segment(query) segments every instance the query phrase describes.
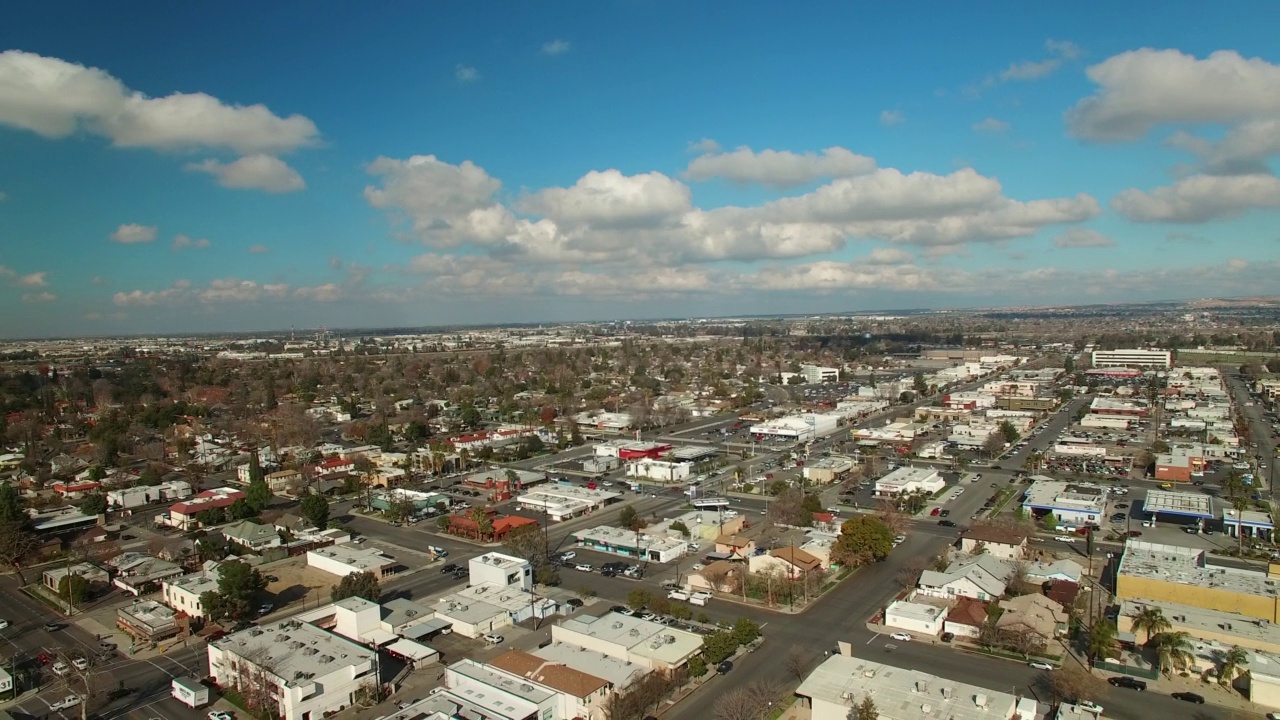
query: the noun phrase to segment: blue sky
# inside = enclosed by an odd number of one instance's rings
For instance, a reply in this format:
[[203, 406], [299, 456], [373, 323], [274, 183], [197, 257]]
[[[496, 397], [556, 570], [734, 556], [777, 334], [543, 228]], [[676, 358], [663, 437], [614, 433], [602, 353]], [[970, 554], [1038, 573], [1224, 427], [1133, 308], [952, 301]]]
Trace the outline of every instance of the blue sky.
[[112, 8], [90, 3], [41, 4], [10, 11], [0, 31], [0, 299], [0, 337], [509, 322], [1093, 302], [1280, 293], [1275, 156], [1280, 153], [1280, 57], [1269, 34], [1270, 3], [1232, 3], [1229, 11], [1166, 3], [1068, 4], [1013, 16], [999, 4], [811, 4], [804, 8], [762, 3], [351, 4], [271, 3], [266, 14], [248, 2], [199, 6], [155, 2]]

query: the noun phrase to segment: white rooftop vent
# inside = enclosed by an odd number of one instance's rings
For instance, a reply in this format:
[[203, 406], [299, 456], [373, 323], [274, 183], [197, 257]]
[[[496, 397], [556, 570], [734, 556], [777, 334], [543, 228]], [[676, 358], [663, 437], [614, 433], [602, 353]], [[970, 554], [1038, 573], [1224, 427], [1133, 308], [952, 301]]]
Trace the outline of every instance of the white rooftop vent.
[[927, 681], [923, 680], [916, 680], [914, 691], [917, 693], [928, 693], [928, 685]]
[[981, 708], [986, 709], [988, 705], [988, 700], [987, 695], [979, 693], [974, 696], [974, 702], [977, 707]]
[[944, 698], [951, 699], [953, 691], [952, 688], [943, 686], [942, 691], [942, 695]]
[[932, 709], [931, 705], [927, 703], [923, 703], [921, 706], [921, 711], [922, 715], [927, 715], [931, 713]]

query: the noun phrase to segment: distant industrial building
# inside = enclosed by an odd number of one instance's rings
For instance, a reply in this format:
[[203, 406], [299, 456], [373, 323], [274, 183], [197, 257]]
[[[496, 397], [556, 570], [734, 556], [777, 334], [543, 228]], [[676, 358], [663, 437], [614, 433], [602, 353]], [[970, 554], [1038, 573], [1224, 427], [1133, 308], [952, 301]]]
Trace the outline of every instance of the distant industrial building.
[[1151, 349], [1119, 349], [1115, 350], [1096, 350], [1092, 352], [1091, 363], [1094, 368], [1126, 367], [1131, 368], [1169, 369], [1172, 365], [1172, 352], [1167, 350]]

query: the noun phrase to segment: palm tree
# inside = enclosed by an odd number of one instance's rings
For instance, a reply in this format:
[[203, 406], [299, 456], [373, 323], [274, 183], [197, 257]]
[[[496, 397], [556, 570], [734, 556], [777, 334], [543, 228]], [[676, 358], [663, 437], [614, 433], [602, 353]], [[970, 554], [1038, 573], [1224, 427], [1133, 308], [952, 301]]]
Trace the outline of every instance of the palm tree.
[[1187, 632], [1162, 632], [1155, 637], [1155, 644], [1160, 666], [1166, 674], [1171, 676], [1173, 668], [1182, 671], [1190, 667], [1194, 659], [1194, 644]]
[[1116, 641], [1117, 629], [1114, 623], [1107, 619], [1098, 619], [1089, 630], [1086, 652], [1090, 661], [1090, 666], [1100, 657], [1106, 657], [1115, 645]]
[[1241, 666], [1247, 663], [1248, 656], [1246, 651], [1236, 644], [1223, 654], [1222, 659], [1222, 665], [1219, 677], [1219, 683], [1229, 685], [1241, 670]]
[[1238, 553], [1242, 553], [1243, 535], [1243, 526], [1240, 521], [1242, 518], [1242, 512], [1251, 506], [1251, 501], [1247, 498], [1243, 496], [1235, 496], [1230, 499], [1230, 503], [1236, 512], [1236, 517], [1235, 534], [1237, 538], [1237, 547]]
[[1145, 631], [1147, 643], [1150, 643], [1152, 636], [1172, 630], [1172, 626], [1159, 607], [1145, 607], [1132, 615], [1132, 629], [1136, 632], [1140, 630]]

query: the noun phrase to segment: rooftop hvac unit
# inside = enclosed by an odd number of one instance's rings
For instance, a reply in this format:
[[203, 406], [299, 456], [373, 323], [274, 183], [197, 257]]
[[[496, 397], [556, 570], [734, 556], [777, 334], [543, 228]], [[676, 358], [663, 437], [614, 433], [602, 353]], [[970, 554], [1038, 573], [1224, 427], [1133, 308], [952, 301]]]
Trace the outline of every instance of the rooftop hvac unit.
[[930, 704], [926, 703], [921, 705], [921, 713], [926, 716], [930, 713], [932, 709]]
[[974, 700], [975, 706], [981, 708], [986, 709], [988, 705], [988, 698], [983, 694], [979, 693], [974, 696]]
[[917, 693], [928, 693], [928, 685], [926, 681], [922, 680], [916, 680], [914, 691]]
[[614, 622], [611, 627], [614, 629], [620, 629], [624, 626], [622, 622]]
[[319, 651], [313, 647], [307, 647], [302, 650], [302, 654], [309, 656], [314, 655]]
[[676, 640], [675, 636], [671, 635], [665, 635], [663, 639], [665, 642], [665, 644], [673, 644]]
[[334, 657], [327, 655], [321, 655], [317, 660], [319, 664], [327, 664], [334, 661]]
[[942, 687], [942, 696], [945, 698], [950, 699], [953, 693], [952, 688], [948, 687]]

